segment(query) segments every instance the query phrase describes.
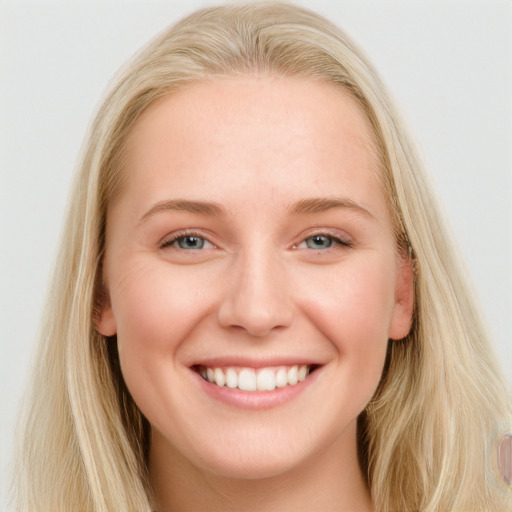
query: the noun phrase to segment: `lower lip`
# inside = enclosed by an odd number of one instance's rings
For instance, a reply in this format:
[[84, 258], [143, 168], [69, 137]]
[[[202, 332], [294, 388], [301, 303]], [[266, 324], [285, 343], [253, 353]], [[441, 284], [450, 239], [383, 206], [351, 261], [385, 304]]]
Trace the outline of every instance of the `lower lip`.
[[322, 368], [318, 368], [306, 378], [306, 379], [294, 385], [290, 385], [270, 391], [244, 391], [239, 389], [226, 387], [220, 387], [205, 380], [198, 373], [193, 371], [203, 391], [211, 397], [228, 405], [239, 408], [257, 410], [268, 409], [282, 405], [293, 400], [307, 389], [317, 378]]

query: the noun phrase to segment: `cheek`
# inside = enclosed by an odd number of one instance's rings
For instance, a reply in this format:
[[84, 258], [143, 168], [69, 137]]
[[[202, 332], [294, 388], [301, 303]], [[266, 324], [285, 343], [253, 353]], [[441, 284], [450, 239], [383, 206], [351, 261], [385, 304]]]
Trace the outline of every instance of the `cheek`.
[[[124, 261], [123, 267], [127, 271], [120, 271], [111, 282], [110, 289], [112, 306], [117, 325], [117, 340], [122, 371], [128, 386], [138, 386], [141, 380], [153, 381], [159, 375], [167, 375], [176, 363], [175, 355], [182, 341], [190, 337], [192, 332], [211, 309], [211, 295], [201, 276], [186, 269], [172, 269], [168, 264], [156, 265], [142, 261]], [[136, 389], [130, 390], [136, 395]]]
[[301, 308], [315, 326], [331, 342], [338, 354], [339, 373], [345, 380], [344, 385], [360, 392], [353, 397], [368, 402], [371, 398], [380, 379], [385, 359], [388, 342], [388, 334], [394, 307], [394, 279], [393, 264], [386, 265], [384, 261], [375, 259], [371, 264], [356, 263], [349, 268], [340, 266], [339, 272], [332, 272], [328, 279], [316, 279], [314, 287], [305, 287], [302, 293]]
[[[389, 328], [395, 303], [394, 267], [381, 259], [368, 257], [368, 261], [355, 261], [352, 265], [342, 266], [327, 273], [320, 278], [312, 278], [301, 284], [302, 291], [297, 295], [302, 297], [301, 304], [303, 309], [317, 326], [321, 326], [330, 339], [334, 340], [342, 337], [345, 343], [358, 340], [362, 343], [371, 343], [380, 339], [387, 341]], [[338, 348], [343, 352], [343, 344]]]
[[174, 269], [165, 264], [153, 265], [142, 262], [131, 265], [128, 261], [125, 266], [128, 270], [120, 274], [113, 284], [111, 295], [112, 305], [118, 326], [118, 338], [130, 339], [142, 345], [158, 345], [162, 343], [167, 347], [173, 340], [178, 341], [198, 320], [208, 303], [208, 287], [201, 275], [186, 269], [182, 271]]

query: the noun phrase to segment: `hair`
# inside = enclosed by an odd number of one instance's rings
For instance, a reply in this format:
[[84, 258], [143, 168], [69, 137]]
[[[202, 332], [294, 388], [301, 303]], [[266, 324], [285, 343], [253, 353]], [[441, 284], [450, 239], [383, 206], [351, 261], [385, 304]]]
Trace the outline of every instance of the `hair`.
[[18, 511], [151, 511], [151, 491], [148, 476], [149, 425], [128, 393], [121, 374], [115, 341], [97, 333], [94, 322], [101, 294], [101, 279], [107, 209], [122, 191], [124, 147], [127, 137], [142, 112], [153, 102], [194, 81], [237, 75], [273, 74], [317, 80], [347, 89], [366, 112], [377, 142], [382, 176], [396, 232], [397, 247], [408, 248], [415, 271], [415, 308], [412, 332], [403, 340], [389, 342], [386, 363], [378, 390], [358, 420], [358, 445], [361, 466], [377, 512], [395, 511], [512, 510], [512, 492], [498, 481], [494, 466], [495, 439], [511, 425], [510, 395], [492, 352], [476, 302], [413, 143], [376, 72], [342, 31], [320, 16], [290, 4], [260, 2], [225, 6], [198, 11], [165, 31], [134, 57], [100, 107], [85, 144], [75, 181], [43, 321], [40, 344], [19, 430], [20, 442], [15, 465], [15, 495]]

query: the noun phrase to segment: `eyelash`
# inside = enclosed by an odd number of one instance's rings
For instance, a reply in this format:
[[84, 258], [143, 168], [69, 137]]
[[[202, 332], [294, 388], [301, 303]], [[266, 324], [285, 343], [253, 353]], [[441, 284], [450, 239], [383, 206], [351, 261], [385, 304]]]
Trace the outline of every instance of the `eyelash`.
[[[183, 231], [173, 234], [170, 238], [166, 238], [162, 241], [160, 245], [160, 249], [164, 249], [169, 247], [173, 247], [174, 244], [180, 240], [187, 238], [196, 238], [204, 241], [210, 243], [214, 247], [216, 246], [205, 237], [201, 234], [195, 231], [189, 230], [185, 230], [187, 231]], [[181, 248], [184, 252], [186, 249]], [[195, 249], [196, 250], [200, 250], [203, 248]], [[176, 249], [180, 249], [179, 247], [175, 247]], [[193, 248], [188, 250], [194, 250]]]
[[321, 232], [315, 232], [311, 234], [298, 243], [293, 245], [293, 249], [298, 249], [301, 244], [305, 243], [309, 240], [316, 238], [326, 238], [332, 242], [331, 246], [324, 248], [314, 248], [308, 247], [309, 249], [314, 250], [321, 252], [329, 250], [333, 250], [353, 247], [353, 243], [352, 241], [333, 234], [329, 232], [319, 231]]
[[[321, 252], [329, 250], [334, 250], [342, 248], [349, 248], [353, 247], [353, 242], [344, 238], [340, 237], [328, 232], [319, 231], [311, 234], [302, 240], [297, 244], [295, 244], [291, 247], [295, 250], [299, 249], [299, 246], [309, 240], [316, 238], [326, 238], [332, 243], [328, 248], [314, 248], [308, 247], [309, 249]], [[169, 247], [173, 247], [177, 241], [187, 238], [196, 238], [210, 244], [215, 248], [215, 245], [200, 233], [190, 230], [186, 230], [173, 234], [171, 238], [165, 239], [160, 245], [160, 249], [164, 249]], [[204, 248], [194, 249], [187, 249], [176, 247], [174, 248], [185, 251], [190, 250], [201, 250]]]

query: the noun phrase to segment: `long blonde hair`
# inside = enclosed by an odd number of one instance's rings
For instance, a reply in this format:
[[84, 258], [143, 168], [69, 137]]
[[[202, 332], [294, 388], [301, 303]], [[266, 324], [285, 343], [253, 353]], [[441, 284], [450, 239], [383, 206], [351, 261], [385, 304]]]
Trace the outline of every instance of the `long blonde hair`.
[[100, 108], [86, 142], [74, 187], [52, 287], [49, 294], [38, 353], [20, 431], [20, 442], [15, 469], [17, 509], [31, 511], [150, 511], [151, 491], [148, 479], [147, 457], [149, 426], [126, 390], [119, 368], [115, 342], [100, 336], [93, 326], [99, 295], [107, 208], [122, 190], [124, 145], [131, 128], [148, 105], [192, 81], [226, 75], [269, 72], [318, 79], [346, 88], [363, 107], [372, 125], [379, 146], [383, 176], [396, 231], [397, 244], [409, 250], [414, 265], [416, 303], [413, 327], [407, 339], [390, 342], [386, 364], [379, 388], [357, 424], [361, 463], [377, 511], [512, 510], [512, 492], [499, 483], [493, 467], [494, 443], [499, 433], [511, 427], [510, 396], [491, 351], [475, 302], [413, 144], [376, 73], [345, 34], [321, 16], [289, 4], [260, 2], [206, 9], [193, 14], [159, 36], [133, 59]]

